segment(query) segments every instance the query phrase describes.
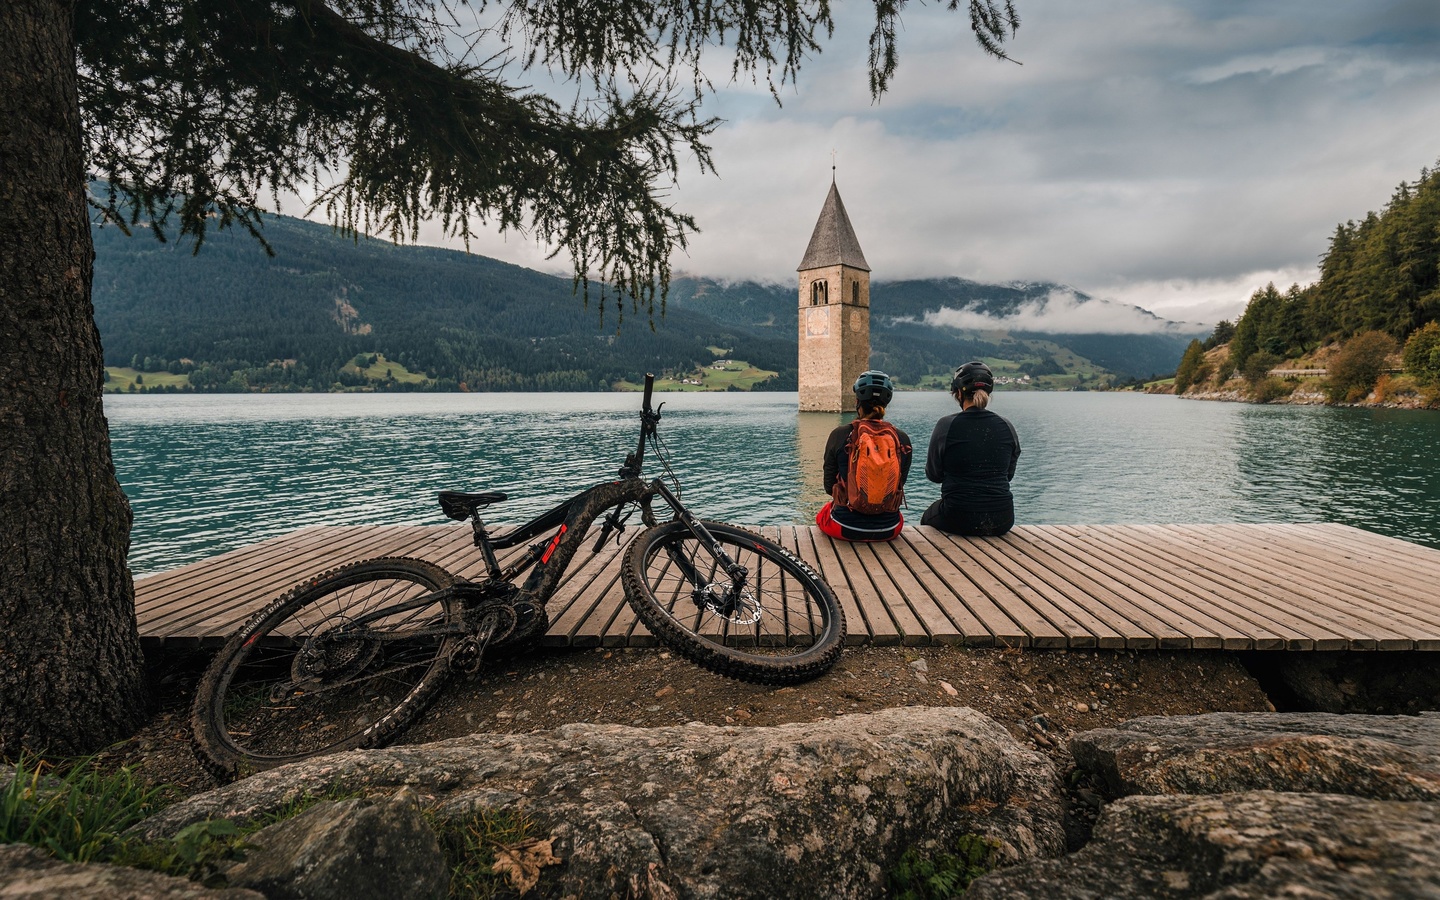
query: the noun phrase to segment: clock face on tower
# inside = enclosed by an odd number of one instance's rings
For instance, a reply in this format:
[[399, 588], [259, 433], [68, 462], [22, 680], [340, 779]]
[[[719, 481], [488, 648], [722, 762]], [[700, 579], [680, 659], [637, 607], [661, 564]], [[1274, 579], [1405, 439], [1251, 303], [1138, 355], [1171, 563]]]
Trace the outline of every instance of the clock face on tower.
[[830, 307], [814, 307], [805, 309], [806, 317], [806, 337], [824, 337], [830, 335]]

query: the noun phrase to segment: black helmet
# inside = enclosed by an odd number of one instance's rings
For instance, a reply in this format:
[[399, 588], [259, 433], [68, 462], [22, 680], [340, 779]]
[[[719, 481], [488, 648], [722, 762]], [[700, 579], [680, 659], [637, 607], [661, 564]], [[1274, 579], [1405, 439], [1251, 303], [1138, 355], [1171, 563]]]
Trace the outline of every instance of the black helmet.
[[894, 385], [890, 377], [883, 372], [876, 370], [868, 370], [860, 375], [854, 383], [852, 389], [859, 401], [869, 406], [887, 406], [893, 397]]
[[955, 370], [950, 389], [952, 393], [959, 391], [967, 393], [976, 390], [992, 391], [994, 384], [993, 372], [983, 362], [971, 361], [959, 367]]

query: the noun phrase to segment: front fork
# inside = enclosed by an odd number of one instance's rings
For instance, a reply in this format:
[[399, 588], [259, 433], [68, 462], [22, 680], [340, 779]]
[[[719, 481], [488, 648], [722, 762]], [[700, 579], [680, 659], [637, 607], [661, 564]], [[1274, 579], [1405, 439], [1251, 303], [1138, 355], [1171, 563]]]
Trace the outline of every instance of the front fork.
[[[745, 590], [749, 570], [731, 558], [722, 545], [704, 526], [702, 522], [689, 511], [661, 480], [657, 479], [651, 483], [652, 489], [670, 505], [676, 516], [710, 553], [729, 578], [731, 587], [731, 596], [737, 596]], [[684, 554], [671, 551], [671, 557], [683, 574], [694, 586], [697, 602], [709, 584]]]

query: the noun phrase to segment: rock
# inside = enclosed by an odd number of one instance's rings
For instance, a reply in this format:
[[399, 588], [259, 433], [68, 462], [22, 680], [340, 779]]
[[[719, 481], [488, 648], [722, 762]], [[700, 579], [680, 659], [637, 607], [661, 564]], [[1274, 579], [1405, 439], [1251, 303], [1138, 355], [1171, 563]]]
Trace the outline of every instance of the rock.
[[186, 879], [153, 872], [101, 864], [78, 864], [63, 862], [27, 845], [19, 844], [0, 844], [0, 896], [8, 900], [71, 900], [88, 897], [102, 897], [108, 900], [230, 900], [265, 900], [263, 895], [249, 890], [235, 889], [211, 890]]
[[1344, 715], [1320, 713], [1217, 713], [1197, 716], [1147, 717], [1127, 721], [1114, 728], [1086, 731], [1071, 738], [1070, 749], [1078, 766], [1099, 776], [1110, 795], [1203, 793], [1260, 790], [1346, 794], [1388, 800], [1440, 800], [1440, 713], [1426, 713], [1416, 717]]
[[918, 658], [909, 662], [909, 666], [918, 673], [924, 673], [928, 672], [928, 664], [924, 658]]
[[531, 835], [548, 840], [560, 864], [544, 867], [536, 891], [539, 896], [664, 895], [730, 897], [874, 897], [883, 893], [885, 872], [911, 847], [948, 848], [962, 835], [973, 834], [995, 841], [1004, 862], [1056, 855], [1065, 849], [1058, 778], [1047, 759], [1019, 744], [993, 720], [966, 708], [902, 708], [817, 722], [767, 728], [691, 726], [645, 729], [579, 724], [527, 735], [478, 734], [432, 744], [339, 754], [272, 770], [171, 807], [141, 825], [142, 833], [168, 836], [193, 821], [216, 817], [250, 819], [338, 783], [363, 792], [386, 792], [410, 784], [446, 822], [463, 822], [483, 808], [523, 812], [534, 824]]
[[443, 898], [448, 895], [449, 869], [435, 833], [422, 817], [413, 791], [402, 789], [395, 797], [380, 801], [360, 799], [320, 803], [295, 817], [263, 829], [246, 840], [246, 858], [223, 872], [230, 885], [253, 889], [270, 898], [305, 898], [309, 900], [353, 900], [363, 897]]
[[1440, 896], [1440, 807], [1432, 803], [1379, 801], [1347, 796], [1295, 794], [1263, 791], [1209, 796], [1137, 796], [1110, 803], [1097, 824], [1091, 844], [1064, 859], [1023, 864], [982, 877], [972, 884], [966, 900], [1101, 898], [1202, 897], [1247, 898], [1300, 897], [1352, 898]]

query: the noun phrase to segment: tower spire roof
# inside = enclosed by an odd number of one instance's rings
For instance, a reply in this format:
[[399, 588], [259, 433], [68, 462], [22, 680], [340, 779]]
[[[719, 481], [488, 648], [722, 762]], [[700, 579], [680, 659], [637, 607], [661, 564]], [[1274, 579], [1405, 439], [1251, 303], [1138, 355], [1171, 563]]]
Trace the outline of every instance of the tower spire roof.
[[833, 181], [803, 259], [797, 270], [801, 271], [840, 264], [865, 271], [870, 271], [836, 186]]

